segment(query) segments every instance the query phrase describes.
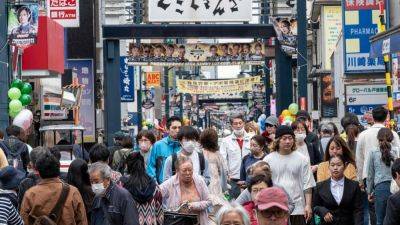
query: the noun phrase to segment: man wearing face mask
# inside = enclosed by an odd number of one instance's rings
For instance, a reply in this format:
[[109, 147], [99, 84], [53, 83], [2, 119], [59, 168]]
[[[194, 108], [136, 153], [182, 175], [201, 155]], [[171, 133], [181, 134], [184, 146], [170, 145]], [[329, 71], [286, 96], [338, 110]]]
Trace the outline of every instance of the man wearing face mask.
[[244, 127], [245, 121], [243, 116], [239, 114], [231, 117], [230, 121], [233, 131], [233, 133], [222, 140], [220, 148], [220, 154], [221, 154], [225, 164], [225, 168], [227, 168], [228, 180], [231, 187], [229, 193], [232, 198], [237, 198], [240, 193], [240, 186], [237, 184], [240, 180], [240, 171], [242, 159], [248, 154], [250, 153], [250, 141], [251, 137], [245, 132]]
[[130, 193], [125, 189], [114, 184], [111, 180], [111, 168], [107, 164], [99, 162], [90, 165], [89, 171], [92, 188], [93, 191], [96, 195], [93, 201], [91, 219], [91, 225], [135, 225], [139, 224], [137, 208], [134, 204], [134, 201]]
[[169, 135], [161, 140], [157, 141], [154, 145], [152, 149], [148, 158], [147, 165], [147, 172], [151, 177], [155, 178], [159, 185], [164, 181], [164, 168], [165, 160], [174, 153], [176, 153], [181, 150], [181, 146], [177, 139], [178, 133], [182, 125], [181, 118], [174, 116], [168, 119], [166, 125]]
[[208, 166], [208, 162], [205, 158], [202, 152], [201, 153], [198, 145], [199, 135], [198, 131], [194, 128], [190, 126], [185, 126], [180, 129], [177, 138], [183, 148], [177, 153], [175, 153], [168, 157], [165, 163], [164, 170], [164, 182], [176, 173], [175, 163], [179, 154], [190, 158], [193, 164], [193, 172], [201, 176], [205, 179], [206, 184], [209, 184], [210, 179], [210, 175]]
[[328, 123], [322, 123], [320, 127], [320, 135], [321, 151], [321, 155], [324, 155], [326, 150], [327, 150], [327, 145], [329, 141], [334, 135], [334, 129], [332, 125]]

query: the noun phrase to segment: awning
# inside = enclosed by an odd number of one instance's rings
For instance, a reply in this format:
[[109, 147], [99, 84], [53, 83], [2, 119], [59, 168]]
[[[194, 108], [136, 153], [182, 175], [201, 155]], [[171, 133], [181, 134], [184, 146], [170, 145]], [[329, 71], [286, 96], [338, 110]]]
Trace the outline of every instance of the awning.
[[395, 27], [394, 27], [384, 32], [378, 34], [370, 38], [371, 45], [370, 50], [370, 56], [374, 58], [379, 57], [380, 57], [384, 54], [386, 54], [400, 52], [400, 25]]

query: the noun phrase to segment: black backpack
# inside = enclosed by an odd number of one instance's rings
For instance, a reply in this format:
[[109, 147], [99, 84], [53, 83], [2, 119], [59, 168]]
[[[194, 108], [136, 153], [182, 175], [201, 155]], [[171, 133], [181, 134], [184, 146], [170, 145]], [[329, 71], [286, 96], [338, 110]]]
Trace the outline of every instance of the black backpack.
[[[205, 158], [203, 153], [199, 152], [198, 152], [200, 168], [200, 172], [201, 176], [204, 176], [205, 164]], [[175, 175], [176, 173], [175, 163], [177, 159], [177, 153], [173, 153], [172, 158], [172, 167], [171, 165], [172, 171], [172, 175]]]
[[[0, 147], [4, 152], [5, 154], [9, 165], [21, 171], [26, 172], [24, 168], [23, 162], [21, 157], [21, 153], [24, 151], [18, 151], [15, 153], [13, 153], [4, 141], [0, 141]], [[20, 148], [26, 148], [27, 148], [25, 144], [21, 144]], [[23, 149], [19, 149], [21, 150]]]

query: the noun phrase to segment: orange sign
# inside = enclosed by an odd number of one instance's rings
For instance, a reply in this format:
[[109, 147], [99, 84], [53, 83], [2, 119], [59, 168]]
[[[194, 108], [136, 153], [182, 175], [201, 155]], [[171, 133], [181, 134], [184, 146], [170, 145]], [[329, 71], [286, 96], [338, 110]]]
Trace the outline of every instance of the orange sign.
[[146, 72], [146, 87], [160, 87], [161, 85], [161, 72]]

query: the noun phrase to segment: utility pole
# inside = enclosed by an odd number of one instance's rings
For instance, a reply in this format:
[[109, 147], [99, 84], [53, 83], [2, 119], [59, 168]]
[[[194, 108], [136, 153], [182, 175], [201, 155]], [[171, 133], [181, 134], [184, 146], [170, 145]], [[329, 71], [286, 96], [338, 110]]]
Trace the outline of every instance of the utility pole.
[[9, 88], [9, 49], [7, 35], [7, 19], [8, 15], [7, 8], [7, 0], [1, 0], [0, 3], [0, 130], [4, 130], [9, 125], [8, 106], [8, 97], [7, 92]]
[[[298, 26], [297, 31], [297, 39], [298, 43], [297, 48], [298, 48], [297, 57], [297, 69], [298, 89], [299, 103], [304, 102], [306, 103], [304, 108], [301, 109], [307, 110], [307, 29], [306, 6], [306, 0], [297, 0], [297, 22]], [[299, 105], [302, 106], [302, 104]]]

